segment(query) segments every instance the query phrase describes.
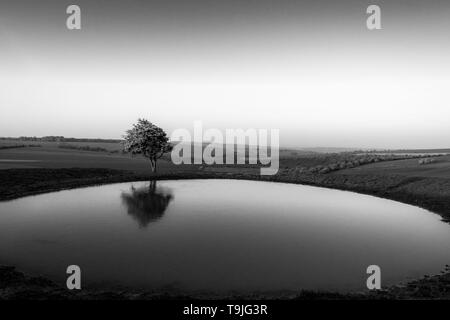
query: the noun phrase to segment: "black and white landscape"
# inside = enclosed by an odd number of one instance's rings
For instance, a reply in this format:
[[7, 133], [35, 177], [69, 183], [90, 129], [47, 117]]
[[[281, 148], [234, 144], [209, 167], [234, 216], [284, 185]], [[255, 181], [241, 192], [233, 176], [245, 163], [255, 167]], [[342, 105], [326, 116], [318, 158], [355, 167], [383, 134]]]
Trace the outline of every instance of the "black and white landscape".
[[182, 0], [164, 1], [1, 1], [0, 5], [0, 299], [287, 299], [450, 299], [450, 99], [448, 93], [450, 69], [450, 4], [445, 1], [240, 1]]

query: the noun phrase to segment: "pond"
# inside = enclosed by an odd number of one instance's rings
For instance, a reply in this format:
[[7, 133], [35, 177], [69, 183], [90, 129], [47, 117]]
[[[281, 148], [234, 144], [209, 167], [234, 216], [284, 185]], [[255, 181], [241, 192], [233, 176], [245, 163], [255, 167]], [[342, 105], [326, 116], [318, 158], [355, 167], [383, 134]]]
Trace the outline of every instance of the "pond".
[[169, 181], [123, 183], [69, 190], [28, 197], [0, 203], [0, 264], [13, 265], [26, 272], [44, 275], [65, 285], [66, 267], [73, 264], [81, 267], [83, 286], [127, 286], [142, 289], [174, 288], [189, 291], [201, 290], [223, 292], [233, 290], [241, 292], [316, 289], [345, 291], [366, 289], [366, 267], [373, 264], [380, 266], [383, 286], [394, 284], [437, 272], [450, 262], [450, 225], [442, 222], [439, 216], [420, 208], [380, 198], [348, 192], [307, 186], [268, 182], [233, 180], [173, 180]]

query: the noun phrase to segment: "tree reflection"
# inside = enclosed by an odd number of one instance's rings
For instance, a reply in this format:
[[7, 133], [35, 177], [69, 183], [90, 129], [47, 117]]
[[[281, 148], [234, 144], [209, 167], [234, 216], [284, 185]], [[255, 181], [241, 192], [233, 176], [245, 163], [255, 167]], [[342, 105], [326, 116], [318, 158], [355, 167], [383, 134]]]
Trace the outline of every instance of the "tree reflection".
[[149, 186], [149, 187], [136, 188], [132, 185], [129, 192], [122, 192], [121, 196], [122, 202], [126, 205], [128, 214], [132, 216], [138, 223], [141, 228], [147, 227], [149, 223], [159, 220], [163, 215], [173, 197], [172, 193], [168, 189], [162, 188], [157, 188], [156, 184], [156, 180], [151, 180]]

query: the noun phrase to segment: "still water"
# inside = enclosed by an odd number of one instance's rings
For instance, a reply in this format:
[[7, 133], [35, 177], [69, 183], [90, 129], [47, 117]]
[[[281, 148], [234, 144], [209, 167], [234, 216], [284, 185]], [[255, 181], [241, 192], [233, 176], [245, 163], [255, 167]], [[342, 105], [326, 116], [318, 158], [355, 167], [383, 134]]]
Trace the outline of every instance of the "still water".
[[367, 266], [373, 264], [381, 266], [382, 285], [398, 283], [416, 277], [439, 272], [450, 260], [450, 225], [440, 221], [440, 217], [423, 209], [379, 198], [347, 192], [306, 186], [266, 182], [227, 180], [177, 180], [171, 181], [123, 183], [64, 191], [29, 197], [7, 202], [0, 202], [0, 264], [14, 265], [23, 271], [45, 275], [65, 285], [67, 266], [73, 264], [81, 266], [83, 285], [133, 286], [137, 288], [152, 289], [168, 287], [186, 290], [241, 291], [260, 290], [264, 291], [310, 289], [357, 290], [365, 288]]

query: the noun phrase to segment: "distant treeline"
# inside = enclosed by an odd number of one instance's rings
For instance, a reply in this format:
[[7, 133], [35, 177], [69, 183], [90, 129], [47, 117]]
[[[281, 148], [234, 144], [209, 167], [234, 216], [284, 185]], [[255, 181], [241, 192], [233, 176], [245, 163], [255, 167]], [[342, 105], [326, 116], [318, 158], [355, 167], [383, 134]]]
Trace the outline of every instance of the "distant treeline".
[[19, 145], [10, 145], [0, 146], [0, 150], [9, 149], [19, 148], [32, 147], [42, 147], [39, 145], [34, 144], [32, 145], [26, 145], [23, 144]]
[[104, 143], [119, 143], [123, 141], [119, 139], [100, 139], [96, 138], [92, 139], [86, 138], [67, 138], [63, 136], [52, 136], [36, 137], [32, 137], [22, 136], [20, 137], [0, 137], [0, 140], [7, 140], [28, 141], [51, 142], [81, 142]]
[[58, 145], [58, 148], [65, 149], [80, 150], [84, 151], [103, 152], [115, 153], [119, 153], [119, 150], [109, 150], [105, 148], [99, 147], [85, 146], [81, 146], [66, 144], [62, 144]]
[[444, 154], [435, 154], [431, 155], [423, 154], [375, 154], [369, 153], [365, 154], [343, 153], [338, 153], [336, 154], [331, 154], [327, 155], [329, 163], [310, 167], [298, 166], [289, 169], [295, 174], [298, 173], [305, 173], [324, 174], [338, 170], [349, 169], [368, 164], [386, 161], [390, 161], [412, 159], [420, 159], [418, 164], [426, 164], [435, 162], [436, 160], [429, 157], [438, 157], [446, 155]]

